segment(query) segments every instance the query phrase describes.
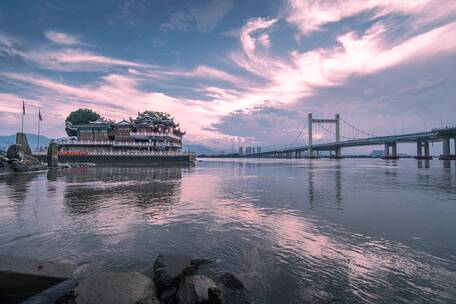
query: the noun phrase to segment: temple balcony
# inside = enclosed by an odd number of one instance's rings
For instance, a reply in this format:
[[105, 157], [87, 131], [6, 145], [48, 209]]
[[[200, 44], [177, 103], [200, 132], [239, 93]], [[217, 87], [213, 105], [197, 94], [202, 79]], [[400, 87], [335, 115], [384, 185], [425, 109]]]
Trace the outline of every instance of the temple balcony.
[[105, 146], [128, 147], [171, 147], [180, 148], [182, 147], [181, 143], [166, 143], [144, 142], [130, 142], [108, 141], [100, 141], [78, 140], [72, 140], [68, 141], [59, 141], [58, 144], [64, 146]]
[[140, 138], [159, 137], [161, 138], [166, 137], [173, 138], [181, 140], [182, 137], [171, 133], [159, 132], [130, 132], [130, 136], [134, 137], [135, 138]]

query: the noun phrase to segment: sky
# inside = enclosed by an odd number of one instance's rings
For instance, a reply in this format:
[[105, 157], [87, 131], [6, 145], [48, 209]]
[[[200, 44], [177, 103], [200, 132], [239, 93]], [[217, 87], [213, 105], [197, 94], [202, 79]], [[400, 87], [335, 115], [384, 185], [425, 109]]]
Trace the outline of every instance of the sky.
[[[40, 133], [53, 137], [65, 137], [64, 120], [69, 113], [79, 108], [91, 108], [107, 118], [118, 120], [136, 116], [138, 111], [151, 110], [169, 112], [186, 132], [185, 142], [221, 149], [242, 145], [279, 146], [291, 144], [300, 132], [309, 112], [319, 118], [333, 118], [336, 113], [358, 128], [374, 134], [397, 134], [456, 124], [456, 1], [438, 0], [395, 1], [391, 0], [331, 0], [242, 0], [156, 1], [149, 0], [49, 1], [2, 0], [0, 4], [0, 135], [13, 134], [21, 128], [22, 100], [26, 102], [25, 132], [36, 133], [39, 107], [44, 118]], [[331, 134], [320, 130], [316, 137], [330, 141]]]

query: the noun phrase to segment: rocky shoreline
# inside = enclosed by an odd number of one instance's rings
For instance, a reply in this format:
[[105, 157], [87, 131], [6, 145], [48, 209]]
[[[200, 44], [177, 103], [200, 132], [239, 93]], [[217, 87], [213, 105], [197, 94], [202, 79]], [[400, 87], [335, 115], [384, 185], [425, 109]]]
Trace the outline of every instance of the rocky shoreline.
[[18, 144], [14, 144], [9, 147], [7, 151], [6, 155], [0, 155], [0, 173], [16, 173], [37, 171], [44, 170], [48, 168], [47, 164], [41, 162], [30, 154], [26, 153], [26, 149], [22, 145]]
[[[32, 155], [31, 149], [28, 143], [26, 135], [22, 133], [17, 133], [16, 138], [16, 144], [10, 145], [5, 153], [0, 153], [0, 174], [21, 173], [40, 171], [47, 170], [51, 167], [46, 163], [42, 162]], [[58, 169], [81, 167], [93, 167], [95, 164], [84, 163], [60, 164], [56, 163], [54, 167]]]
[[207, 259], [194, 259], [181, 255], [159, 255], [156, 259], [153, 266], [153, 275], [150, 277], [137, 271], [116, 272], [110, 271], [104, 271], [77, 281], [77, 285], [74, 289], [57, 299], [55, 304], [118, 303], [145, 304], [211, 304], [234, 303], [251, 303], [243, 283], [231, 273], [225, 273], [215, 279], [200, 273], [200, 267], [214, 262]]
[[[54, 304], [81, 304], [104, 303], [135, 304], [246, 304], [253, 303], [250, 293], [241, 280], [231, 273], [227, 272], [217, 275], [208, 275], [207, 273], [214, 261], [206, 259], [195, 259], [182, 255], [159, 255], [154, 262], [152, 274], [147, 275], [137, 271], [116, 272], [112, 271], [103, 271], [79, 280], [71, 291], [58, 298]], [[309, 300], [301, 303], [316, 304], [322, 304], [341, 303], [327, 293], [321, 294], [309, 293]]]

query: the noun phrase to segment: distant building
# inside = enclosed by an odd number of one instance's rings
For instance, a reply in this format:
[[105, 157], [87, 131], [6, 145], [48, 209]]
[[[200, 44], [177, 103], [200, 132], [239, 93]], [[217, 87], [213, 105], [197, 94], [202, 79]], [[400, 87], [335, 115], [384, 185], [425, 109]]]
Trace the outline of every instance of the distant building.
[[256, 153], [261, 153], [261, 147], [257, 146], [256, 149]]
[[244, 149], [241, 145], [239, 148], [239, 155], [244, 155]]
[[384, 155], [384, 150], [373, 150], [370, 154], [369, 156], [375, 158], [383, 157]]
[[246, 155], [252, 154], [251, 153], [251, 148], [248, 146], [246, 146]]

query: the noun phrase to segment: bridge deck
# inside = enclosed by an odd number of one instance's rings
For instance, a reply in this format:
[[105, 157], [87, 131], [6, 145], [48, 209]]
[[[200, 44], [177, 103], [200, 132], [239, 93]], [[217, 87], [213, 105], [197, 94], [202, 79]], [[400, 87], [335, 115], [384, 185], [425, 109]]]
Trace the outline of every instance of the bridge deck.
[[[454, 128], [435, 129], [428, 132], [415, 133], [399, 135], [393, 135], [373, 137], [362, 139], [351, 140], [336, 142], [312, 145], [312, 150], [317, 151], [333, 150], [337, 148], [341, 148], [376, 145], [381, 145], [387, 143], [412, 143], [420, 141], [427, 142], [433, 142], [440, 141], [444, 138], [452, 137], [451, 138], [456, 137], [456, 127]], [[290, 148], [269, 151], [265, 151], [261, 153], [253, 154], [251, 155], [262, 155], [274, 153], [300, 152], [308, 150], [309, 146], [301, 146]]]

